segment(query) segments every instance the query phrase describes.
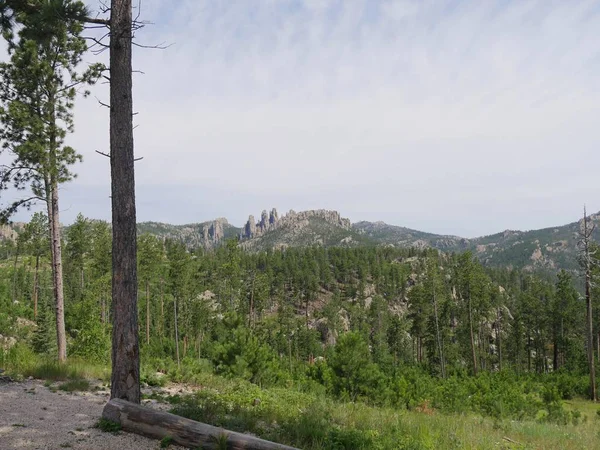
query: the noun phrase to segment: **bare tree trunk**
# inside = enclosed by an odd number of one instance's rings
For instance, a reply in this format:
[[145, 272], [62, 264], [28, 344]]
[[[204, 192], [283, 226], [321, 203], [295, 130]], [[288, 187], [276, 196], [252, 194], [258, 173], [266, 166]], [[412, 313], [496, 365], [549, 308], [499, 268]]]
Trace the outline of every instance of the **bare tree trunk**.
[[174, 328], [175, 334], [176, 350], [176, 354], [178, 369], [180, 366], [180, 357], [179, 346], [178, 325], [177, 304], [177, 300], [175, 297], [174, 302]]
[[34, 320], [37, 320], [38, 308], [39, 277], [39, 263], [40, 257], [38, 253], [36, 256], [36, 262], [34, 275], [33, 288], [33, 294], [32, 294], [34, 306]]
[[149, 344], [150, 342], [150, 298], [149, 281], [150, 280], [146, 279], [146, 343]]
[[583, 229], [580, 233], [580, 244], [582, 248], [585, 274], [585, 290], [587, 317], [586, 316], [587, 326], [587, 349], [589, 370], [590, 382], [590, 399], [595, 402], [597, 398], [595, 374], [594, 351], [593, 318], [591, 291], [591, 255], [589, 245], [590, 238], [592, 234], [594, 227], [588, 227], [588, 219], [585, 207], [584, 208]]
[[103, 292], [101, 295], [101, 320], [103, 325], [105, 325], [107, 321], [106, 316], [106, 303], [105, 298]]
[[445, 366], [444, 357], [441, 338], [439, 323], [435, 285], [435, 276], [432, 281], [433, 293], [433, 300], [434, 312], [436, 331], [436, 337], [440, 359], [440, 365], [442, 378], [446, 378], [445, 371]]
[[113, 241], [112, 248], [112, 292], [113, 318], [111, 398], [120, 398], [135, 403], [140, 403], [140, 388], [139, 377], [140, 373], [137, 298], [137, 242], [134, 163], [132, 77], [132, 0], [112, 0], [110, 12], [110, 145]]
[[161, 336], [164, 337], [164, 294], [163, 287], [164, 281], [162, 277], [160, 279], [160, 303], [161, 323], [161, 327], [160, 325], [161, 331]]
[[528, 334], [527, 343], [528, 365], [528, 372], [531, 372], [531, 338], [530, 334]]
[[500, 372], [502, 369], [502, 352], [501, 329], [502, 331], [501, 322], [502, 316], [500, 308], [498, 308], [497, 311], [497, 331], [496, 329], [497, 335], [498, 357], [498, 368]]
[[305, 309], [305, 313], [306, 329], [309, 330], [309, 298], [310, 297], [306, 296]]
[[252, 281], [251, 292], [249, 310], [249, 327], [251, 328], [253, 327], [254, 319], [254, 291], [256, 274], [254, 274]]
[[14, 261], [13, 266], [13, 276], [12, 297], [12, 302], [13, 304], [17, 302], [17, 268], [19, 252], [19, 247], [18, 242], [17, 244]]
[[55, 302], [55, 307], [57, 339], [58, 359], [59, 363], [65, 363], [67, 358], [66, 347], [66, 336], [64, 314], [64, 300], [63, 281], [62, 258], [59, 212], [58, 183], [54, 180], [49, 183], [50, 192], [49, 193], [48, 212], [51, 252], [51, 262], [53, 281], [53, 290]]
[[470, 340], [473, 362], [473, 374], [477, 376], [478, 368], [477, 357], [475, 344], [473, 327], [472, 308], [471, 296], [469, 291], [468, 296], [468, 315], [470, 334]]
[[597, 400], [595, 374], [594, 351], [593, 325], [591, 291], [591, 282], [590, 271], [589, 268], [586, 272], [586, 285], [585, 290], [586, 294], [587, 314], [587, 323], [588, 353], [588, 360], [590, 375], [590, 398], [593, 402]]

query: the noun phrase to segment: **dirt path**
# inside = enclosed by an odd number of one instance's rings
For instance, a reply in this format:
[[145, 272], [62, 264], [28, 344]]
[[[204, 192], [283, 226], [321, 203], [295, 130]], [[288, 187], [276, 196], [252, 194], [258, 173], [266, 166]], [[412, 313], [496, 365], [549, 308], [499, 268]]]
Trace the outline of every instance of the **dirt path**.
[[[60, 391], [53, 392], [40, 380], [29, 380], [24, 382], [0, 383], [0, 450], [21, 449], [58, 449], [67, 448], [93, 450], [143, 450], [160, 448], [159, 442], [129, 433], [120, 432], [116, 434], [103, 432], [94, 427], [101, 415], [103, 407], [109, 398], [109, 392], [105, 390], [90, 392], [69, 393]], [[167, 407], [152, 401], [148, 406], [163, 409]], [[171, 449], [180, 448], [172, 446]]]

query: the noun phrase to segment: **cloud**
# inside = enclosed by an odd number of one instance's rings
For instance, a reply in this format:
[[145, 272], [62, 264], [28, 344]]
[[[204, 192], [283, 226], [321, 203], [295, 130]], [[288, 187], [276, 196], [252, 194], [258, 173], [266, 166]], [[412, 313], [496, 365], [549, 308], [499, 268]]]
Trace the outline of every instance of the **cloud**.
[[[484, 234], [507, 228], [533, 228], [575, 220], [584, 201], [598, 211], [600, 187], [594, 180], [599, 162], [597, 123], [599, 109], [600, 3], [593, 1], [503, 1], [265, 0], [247, 1], [181, 0], [174, 2], [144, 0], [142, 16], [155, 24], [142, 29], [136, 37], [143, 43], [174, 43], [166, 50], [135, 49], [134, 66], [145, 74], [135, 74], [136, 154], [145, 158], [136, 166], [140, 218], [190, 222], [225, 215], [239, 223], [247, 215], [275, 205], [281, 210], [315, 207], [336, 208], [354, 220], [379, 220], [443, 233]], [[81, 192], [106, 192], [109, 181], [108, 161], [93, 152], [108, 149], [108, 113], [91, 98], [77, 102], [76, 134], [70, 140], [86, 157], [72, 188]], [[71, 210], [94, 209], [73, 198]], [[106, 100], [107, 86], [97, 86], [93, 94]]]

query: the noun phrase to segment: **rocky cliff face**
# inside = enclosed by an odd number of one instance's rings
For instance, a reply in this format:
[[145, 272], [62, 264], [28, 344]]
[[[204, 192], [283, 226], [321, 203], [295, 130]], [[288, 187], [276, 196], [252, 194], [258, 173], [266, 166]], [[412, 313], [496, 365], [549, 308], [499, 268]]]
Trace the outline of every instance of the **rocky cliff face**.
[[312, 218], [321, 219], [331, 225], [347, 230], [351, 230], [351, 224], [349, 220], [341, 217], [339, 212], [321, 209], [298, 212], [291, 210], [285, 215], [279, 218], [277, 210], [274, 207], [269, 214], [264, 209], [261, 215], [261, 220], [256, 224], [254, 216], [250, 215], [240, 235], [240, 240], [246, 240], [260, 237], [271, 231], [286, 227], [295, 230], [306, 227]]
[[189, 247], [201, 247], [207, 249], [215, 247], [225, 239], [235, 236], [232, 232], [237, 233], [237, 229], [228, 223], [227, 219], [223, 218], [217, 218], [216, 220], [201, 223], [184, 225], [175, 225], [153, 222], [146, 222], [138, 224], [138, 233], [148, 233], [157, 235], [165, 239], [174, 239], [182, 241]]
[[26, 224], [23, 222], [16, 222], [6, 225], [0, 225], [0, 241], [8, 240], [12, 241], [16, 240], [18, 236], [23, 230]]

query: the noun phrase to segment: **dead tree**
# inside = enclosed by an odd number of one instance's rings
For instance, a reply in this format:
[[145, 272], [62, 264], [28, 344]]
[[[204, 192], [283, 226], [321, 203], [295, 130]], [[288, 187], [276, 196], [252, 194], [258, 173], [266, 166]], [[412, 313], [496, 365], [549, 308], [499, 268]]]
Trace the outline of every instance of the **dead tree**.
[[588, 224], [589, 219], [584, 205], [584, 215], [580, 227], [578, 244], [580, 252], [580, 261], [585, 279], [585, 292], [587, 316], [586, 319], [587, 349], [590, 381], [590, 398], [593, 402], [597, 400], [595, 373], [594, 352], [594, 344], [591, 287], [592, 282], [591, 278], [592, 262], [593, 253], [590, 248], [591, 237], [595, 227]]

